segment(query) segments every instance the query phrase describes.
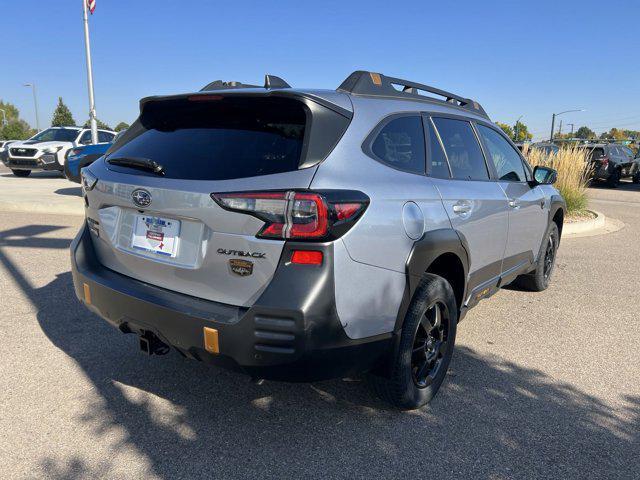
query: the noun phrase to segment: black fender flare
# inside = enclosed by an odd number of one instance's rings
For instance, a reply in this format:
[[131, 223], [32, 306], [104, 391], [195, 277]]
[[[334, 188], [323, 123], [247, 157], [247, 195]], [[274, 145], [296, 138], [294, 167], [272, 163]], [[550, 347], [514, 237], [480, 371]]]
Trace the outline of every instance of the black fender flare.
[[457, 256], [463, 265], [465, 282], [463, 298], [466, 297], [467, 283], [469, 268], [469, 261], [468, 250], [464, 237], [455, 230], [450, 228], [444, 228], [426, 232], [413, 246], [406, 262], [406, 274], [407, 280], [403, 297], [398, 313], [394, 329], [396, 333], [401, 330], [410, 303], [422, 277], [436, 259], [445, 254], [453, 254]]
[[[548, 225], [550, 225], [559, 210], [562, 210], [563, 214], [563, 219], [566, 212], [566, 202], [562, 196], [558, 194], [551, 195], [548, 221]], [[562, 224], [559, 227], [560, 239], [562, 236]]]

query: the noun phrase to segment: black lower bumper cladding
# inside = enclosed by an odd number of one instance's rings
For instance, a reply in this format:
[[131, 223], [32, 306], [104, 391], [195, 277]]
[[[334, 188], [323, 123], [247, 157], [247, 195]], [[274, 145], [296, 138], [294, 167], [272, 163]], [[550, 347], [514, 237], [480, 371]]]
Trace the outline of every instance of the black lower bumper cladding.
[[21, 170], [33, 170], [56, 171], [62, 171], [63, 169], [57, 161], [47, 163], [43, 162], [38, 159], [17, 159], [9, 157], [4, 162], [5, 166], [11, 169]]
[[[141, 282], [108, 269], [99, 263], [86, 223], [70, 246], [73, 278], [76, 295], [93, 311], [125, 333], [153, 334], [185, 356], [241, 370], [254, 377], [287, 381], [312, 381], [351, 375], [375, 368], [391, 347], [391, 334], [356, 340], [347, 337], [336, 313], [333, 274], [332, 244], [286, 243], [273, 280], [251, 308], [237, 307], [188, 296]], [[322, 250], [325, 258], [322, 266], [296, 265], [288, 262], [294, 249]], [[213, 354], [205, 349], [203, 334], [205, 327], [218, 330], [219, 354]]]

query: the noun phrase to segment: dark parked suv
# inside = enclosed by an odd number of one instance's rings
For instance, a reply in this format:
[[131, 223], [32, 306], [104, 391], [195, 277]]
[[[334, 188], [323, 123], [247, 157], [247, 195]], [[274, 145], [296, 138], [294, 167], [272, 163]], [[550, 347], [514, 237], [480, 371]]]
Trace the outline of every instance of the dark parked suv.
[[582, 147], [589, 150], [589, 160], [591, 164], [591, 176], [593, 180], [601, 180], [606, 182], [609, 187], [616, 188], [622, 178], [632, 178], [634, 183], [640, 183], [640, 159], [634, 159], [633, 151], [624, 145], [600, 143], [598, 144], [589, 144]]

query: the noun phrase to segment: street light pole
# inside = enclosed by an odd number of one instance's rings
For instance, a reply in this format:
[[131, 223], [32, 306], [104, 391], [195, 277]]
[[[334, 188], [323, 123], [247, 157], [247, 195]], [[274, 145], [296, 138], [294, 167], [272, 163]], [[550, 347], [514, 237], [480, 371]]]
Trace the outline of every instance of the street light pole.
[[36, 87], [35, 83], [27, 83], [23, 85], [26, 87], [31, 87], [33, 95], [35, 112], [36, 120], [36, 128], [39, 133], [40, 129], [39, 116], [38, 108], [36, 91]]
[[87, 68], [88, 89], [90, 112], [89, 110], [92, 143], [94, 144], [98, 143], [97, 125], [96, 116], [94, 94], [91, 57], [90, 46], [90, 42], [88, 20], [87, 0], [82, 0], [83, 8], [84, 33], [85, 39], [86, 64]]
[[572, 110], [569, 110], [558, 113], [553, 113], [552, 116], [551, 133], [550, 137], [550, 141], [552, 144], [554, 138], [555, 122], [556, 117], [562, 115], [566, 113], [578, 112], [582, 112], [587, 111], [584, 109], [576, 109]]

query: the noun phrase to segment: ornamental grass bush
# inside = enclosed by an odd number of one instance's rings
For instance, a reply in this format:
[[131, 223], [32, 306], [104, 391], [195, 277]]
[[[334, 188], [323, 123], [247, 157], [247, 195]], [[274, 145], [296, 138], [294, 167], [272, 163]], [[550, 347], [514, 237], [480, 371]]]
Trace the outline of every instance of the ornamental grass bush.
[[524, 153], [533, 168], [539, 165], [555, 169], [558, 173], [557, 181], [555, 185], [564, 198], [567, 204], [567, 211], [568, 215], [577, 214], [586, 210], [588, 204], [587, 189], [589, 182], [590, 175], [589, 150], [575, 145], [562, 147], [557, 153], [547, 153], [541, 149], [531, 148]]

